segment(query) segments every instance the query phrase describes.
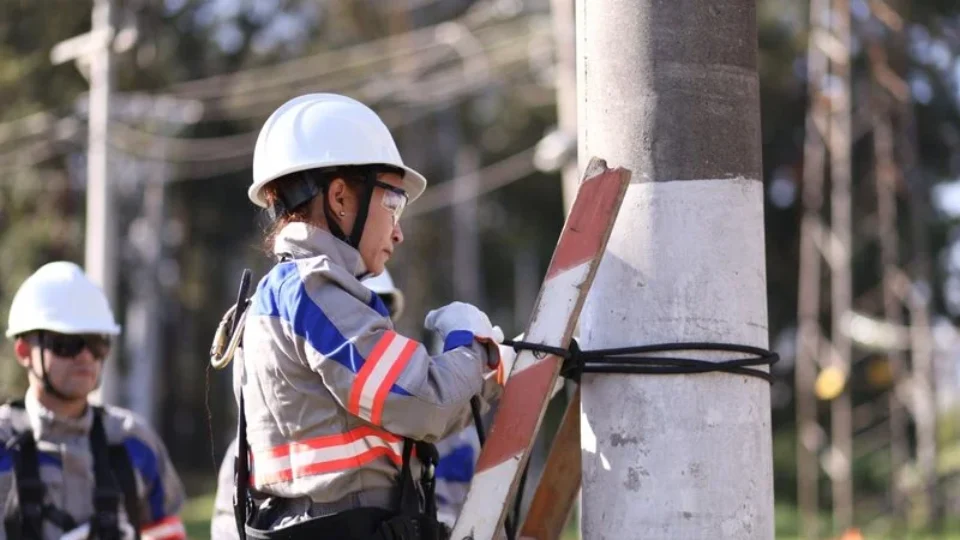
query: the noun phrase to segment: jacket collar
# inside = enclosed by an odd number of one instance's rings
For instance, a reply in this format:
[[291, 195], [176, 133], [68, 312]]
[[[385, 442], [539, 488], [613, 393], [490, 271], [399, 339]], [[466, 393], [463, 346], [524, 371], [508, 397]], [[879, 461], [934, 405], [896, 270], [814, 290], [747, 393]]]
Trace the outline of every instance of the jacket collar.
[[88, 434], [92, 426], [93, 418], [93, 408], [88, 405], [83, 414], [77, 418], [68, 418], [56, 415], [53, 411], [43, 406], [32, 392], [28, 391], [24, 399], [24, 405], [36, 440], [46, 440], [55, 441], [72, 436]]
[[330, 232], [312, 225], [301, 222], [293, 222], [284, 226], [277, 235], [274, 244], [274, 253], [278, 256], [288, 255], [295, 259], [323, 256], [327, 257], [333, 263], [343, 267], [359, 280], [368, 273], [358, 251], [349, 245], [333, 236]]

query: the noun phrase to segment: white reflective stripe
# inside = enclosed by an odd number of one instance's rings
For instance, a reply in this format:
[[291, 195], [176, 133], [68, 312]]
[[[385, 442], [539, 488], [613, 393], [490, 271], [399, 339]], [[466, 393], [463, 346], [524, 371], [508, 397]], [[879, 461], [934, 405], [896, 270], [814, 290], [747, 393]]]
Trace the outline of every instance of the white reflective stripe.
[[85, 523], [71, 530], [64, 533], [60, 538], [60, 540], [84, 540], [88, 538], [90, 533], [90, 527], [89, 523]]
[[397, 464], [402, 458], [402, 440], [368, 427], [363, 427], [341, 435], [323, 436], [301, 442], [282, 445], [266, 451], [253, 453], [253, 476], [257, 485], [261, 485], [283, 481], [291, 481], [299, 477], [310, 476], [354, 468], [381, 457], [386, 457]]
[[[365, 420], [378, 424], [380, 415], [376, 412], [382, 408], [382, 403], [377, 403], [377, 395], [384, 383], [391, 385], [399, 374], [395, 372], [391, 375], [394, 380], [387, 380], [396, 363], [408, 361], [410, 354], [403, 353], [412, 340], [393, 332], [389, 332], [381, 339], [390, 340], [385, 350], [377, 357], [371, 357], [366, 361], [371, 364], [372, 368], [367, 368], [367, 363], [361, 372], [359, 381], [362, 385], [358, 401], [359, 407], [355, 413]], [[384, 395], [381, 400], [385, 399]]]

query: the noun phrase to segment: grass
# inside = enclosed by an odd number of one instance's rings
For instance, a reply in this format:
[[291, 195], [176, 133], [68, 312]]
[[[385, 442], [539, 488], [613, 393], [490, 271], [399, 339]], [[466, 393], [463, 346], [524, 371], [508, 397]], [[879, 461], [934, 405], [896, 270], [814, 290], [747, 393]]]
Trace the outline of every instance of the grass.
[[[888, 524], [877, 520], [873, 523], [862, 527], [861, 531], [865, 540], [960, 540], [960, 522], [948, 519], [945, 532], [939, 533], [916, 531], [891, 532]], [[799, 515], [795, 506], [783, 504], [778, 504], [775, 509], [775, 527], [777, 540], [801, 540], [802, 538], [799, 534]], [[829, 513], [823, 513], [820, 518], [822, 531], [827, 531], [830, 523]], [[840, 535], [824, 536], [830, 540]]]
[[210, 540], [210, 520], [212, 513], [215, 493], [211, 492], [189, 498], [181, 515], [183, 521], [187, 532], [187, 537], [193, 540]]
[[[210, 540], [210, 518], [212, 511], [214, 499], [214, 494], [210, 492], [189, 498], [181, 516], [184, 522], [188, 536], [192, 540]], [[866, 528], [864, 532], [865, 540], [960, 540], [960, 518], [954, 518], [947, 526], [947, 530], [940, 534], [917, 532], [909, 532], [897, 535], [872, 532]], [[775, 510], [776, 540], [801, 540], [798, 531], [799, 524], [796, 508], [788, 505], [777, 505]], [[562, 540], [578, 540], [576, 517], [572, 517], [564, 533]], [[828, 522], [825, 514], [823, 519], [824, 523]]]

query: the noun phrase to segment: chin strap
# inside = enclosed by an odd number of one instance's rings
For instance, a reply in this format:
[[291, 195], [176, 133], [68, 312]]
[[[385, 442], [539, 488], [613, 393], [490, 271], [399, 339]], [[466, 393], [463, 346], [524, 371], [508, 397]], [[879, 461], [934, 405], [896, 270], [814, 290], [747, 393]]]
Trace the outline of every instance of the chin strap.
[[324, 214], [331, 232], [337, 238], [358, 250], [369, 213], [369, 209], [373, 194], [377, 171], [371, 168], [365, 171], [363, 182], [363, 192], [355, 221], [349, 237], [345, 235], [342, 229], [334, 218], [332, 209], [329, 204], [328, 190], [330, 185], [329, 181], [325, 181], [323, 186], [324, 202]]
[[324, 199], [323, 212], [330, 231], [335, 237], [358, 250], [368, 216], [378, 172], [381, 172], [375, 167], [368, 167], [363, 170], [362, 192], [356, 219], [349, 236], [340, 227], [330, 206], [328, 194], [332, 178], [336, 177], [336, 171], [318, 171], [310, 170], [297, 173], [284, 182], [284, 188], [278, 192], [278, 197], [272, 206], [267, 209], [268, 216], [274, 221], [307, 203], [319, 194], [323, 193]]
[[[44, 345], [45, 339], [45, 332], [40, 330], [38, 337], [40, 353], [40, 377], [43, 383], [45, 391], [60, 399], [68, 401], [72, 399], [57, 389], [50, 379], [45, 364], [45, 355], [46, 349]], [[36, 375], [37, 375], [32, 369], [30, 370]]]

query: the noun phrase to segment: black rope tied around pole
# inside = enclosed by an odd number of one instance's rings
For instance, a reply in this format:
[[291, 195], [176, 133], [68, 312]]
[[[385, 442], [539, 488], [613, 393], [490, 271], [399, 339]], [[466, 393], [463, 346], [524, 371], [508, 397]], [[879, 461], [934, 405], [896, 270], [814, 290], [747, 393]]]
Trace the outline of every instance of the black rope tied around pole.
[[[760, 366], [773, 366], [780, 358], [776, 352], [752, 346], [722, 343], [700, 342], [661, 344], [605, 349], [581, 350], [574, 339], [569, 349], [522, 341], [504, 340], [503, 344], [518, 351], [527, 350], [546, 355], [555, 355], [565, 359], [560, 374], [578, 382], [582, 373], [661, 374], [692, 374], [721, 372], [756, 377], [772, 383], [774, 379], [770, 373], [756, 368]], [[749, 357], [715, 361], [678, 357], [651, 356], [650, 353], [664, 353], [674, 351], [706, 351], [743, 353]]]
[[[663, 375], [668, 374], [694, 374], [720, 372], [755, 377], [773, 383], [772, 373], [757, 368], [761, 366], [772, 366], [781, 359], [776, 352], [757, 347], [735, 344], [704, 342], [695, 342], [648, 345], [607, 349], [581, 350], [575, 340], [571, 340], [569, 349], [518, 340], [504, 340], [503, 345], [511, 347], [517, 351], [529, 350], [541, 356], [554, 355], [564, 359], [560, 374], [579, 383], [582, 373], [606, 373]], [[677, 357], [654, 356], [650, 353], [663, 353], [675, 351], [706, 351], [743, 353], [748, 357], [716, 361]], [[529, 461], [522, 474], [520, 485], [514, 501], [513, 520], [508, 516], [505, 525], [507, 536], [510, 540], [516, 539], [516, 519], [518, 521]], [[481, 420], [479, 399], [475, 397], [471, 401], [471, 407], [481, 446], [485, 444], [485, 431]]]

